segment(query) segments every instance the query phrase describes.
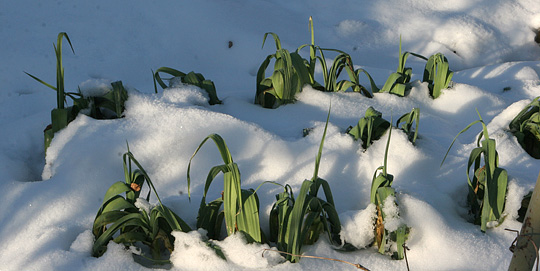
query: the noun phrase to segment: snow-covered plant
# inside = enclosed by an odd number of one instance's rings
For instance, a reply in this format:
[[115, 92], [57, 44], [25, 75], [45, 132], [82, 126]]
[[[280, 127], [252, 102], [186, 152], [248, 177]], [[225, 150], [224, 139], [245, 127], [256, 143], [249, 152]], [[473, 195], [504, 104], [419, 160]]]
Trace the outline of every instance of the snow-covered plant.
[[[119, 181], [113, 184], [107, 191], [104, 197], [103, 202], [95, 218], [92, 231], [95, 239], [92, 249], [92, 255], [97, 258], [106, 252], [107, 245], [111, 240], [117, 243], [121, 243], [128, 247], [136, 246], [141, 243], [149, 247], [151, 251], [152, 259], [155, 263], [163, 263], [168, 261], [162, 261], [163, 247], [172, 252], [175, 238], [170, 234], [174, 230], [187, 232], [192, 229], [178, 216], [162, 203], [153, 184], [148, 175], [130, 151], [128, 146], [128, 151], [123, 156], [123, 161], [125, 177], [125, 182]], [[153, 206], [148, 203], [151, 191], [153, 191], [158, 201], [157, 205]], [[145, 183], [150, 187], [146, 198], [140, 198], [141, 191]], [[136, 165], [137, 169], [132, 169], [132, 162]]]
[[[81, 95], [77, 93], [69, 93], [65, 92], [64, 83], [64, 70], [62, 62], [62, 42], [64, 38], [67, 40], [74, 54], [73, 46], [66, 32], [62, 32], [58, 34], [56, 46], [53, 43], [56, 57], [56, 86], [51, 85], [38, 78], [33, 75], [26, 73], [28, 75], [39, 82], [56, 91], [57, 95], [57, 107], [51, 111], [51, 123], [44, 131], [44, 145], [46, 150], [50, 144], [56, 132], [66, 127], [76, 117], [81, 107], [76, 105], [79, 100], [77, 96]], [[68, 96], [74, 100], [74, 106], [65, 108], [66, 96]]]
[[[296, 93], [301, 92], [304, 85], [313, 82], [303, 58], [296, 52], [290, 53], [287, 49], [283, 49], [278, 35], [274, 33], [269, 32], [264, 34], [263, 43], [263, 48], [267, 37], [270, 33], [274, 39], [276, 47], [276, 52], [267, 56], [259, 68], [256, 79], [256, 88], [255, 103], [267, 108], [275, 108], [281, 105], [294, 102]], [[267, 77], [265, 73], [272, 59], [275, 59], [274, 68], [271, 76]]]
[[[211, 134], [204, 139], [195, 151], [190, 160], [187, 172], [188, 195], [190, 196], [190, 187], [191, 181], [190, 174], [191, 162], [200, 149], [208, 139], [212, 139], [216, 145], [222, 157], [224, 164], [212, 167], [209, 172], [205, 184], [205, 188], [198, 213], [197, 222], [197, 226], [208, 231], [209, 237], [218, 239], [223, 219], [224, 218], [228, 237], [237, 232], [243, 232], [249, 242], [262, 242], [263, 238], [260, 226], [259, 217], [259, 203], [258, 198], [254, 190], [245, 190], [241, 189], [241, 181], [239, 168], [233, 160], [230, 152], [223, 138], [217, 134]], [[224, 188], [222, 196], [215, 200], [209, 203], [206, 202], [207, 192], [212, 182], [219, 173], [223, 173]], [[223, 204], [223, 212], [220, 211]]]
[[187, 73], [187, 74], [175, 69], [167, 67], [159, 67], [153, 74], [155, 93], [158, 93], [157, 87], [157, 83], [164, 89], [168, 87], [164, 82], [159, 73], [165, 73], [174, 77], [166, 80], [171, 80], [174, 78], [178, 78], [182, 83], [196, 86], [206, 91], [209, 96], [209, 104], [212, 105], [219, 104], [223, 103], [219, 99], [217, 95], [216, 89], [213, 81], [205, 79], [205, 77], [200, 73], [191, 72]]
[[[466, 172], [469, 190], [467, 200], [475, 224], [481, 225], [481, 231], [485, 232], [488, 226], [501, 223], [505, 217], [503, 214], [508, 183], [508, 179], [506, 170], [498, 167], [499, 159], [496, 149], [496, 143], [494, 139], [489, 138], [487, 127], [477, 110], [479, 120], [473, 122], [456, 135], [449, 148], [441, 164], [442, 165], [455, 141], [460, 134], [466, 131], [473, 125], [480, 122], [484, 128], [477, 138], [477, 147], [472, 150], [468, 160]], [[472, 177], [471, 174], [471, 166], [472, 168]]]
[[[284, 256], [291, 262], [298, 262], [300, 259], [301, 249], [304, 244], [312, 244], [317, 241], [321, 233], [326, 232], [331, 243], [337, 246], [341, 244], [340, 232], [341, 230], [341, 224], [335, 207], [331, 190], [327, 181], [318, 177], [318, 171], [330, 113], [329, 112], [316, 160], [314, 174], [310, 180], [304, 180], [300, 189], [299, 195], [295, 198], [289, 185], [284, 186], [284, 191], [276, 196], [277, 201], [273, 206], [270, 215], [270, 240], [275, 242], [279, 250], [288, 253]], [[326, 199], [318, 197], [318, 191], [322, 187]]]
[[[98, 97], [84, 97], [80, 92], [66, 92], [64, 84], [64, 70], [62, 60], [62, 42], [64, 38], [67, 40], [74, 54], [74, 49], [67, 33], [62, 32], [58, 34], [56, 46], [53, 43], [56, 57], [56, 86], [47, 83], [33, 75], [24, 72], [37, 81], [50, 88], [56, 91], [57, 95], [57, 107], [51, 111], [51, 123], [44, 131], [44, 146], [46, 151], [49, 146], [55, 133], [66, 127], [69, 123], [75, 119], [81, 110], [90, 108], [88, 115], [93, 118], [100, 119], [120, 118], [124, 109], [124, 103], [128, 97], [127, 93], [120, 81], [112, 83], [112, 90]], [[70, 97], [73, 102], [72, 106], [66, 107], [67, 100], [66, 97]]]
[[[413, 108], [410, 112], [405, 114], [398, 119], [396, 123], [396, 127], [399, 127], [400, 124], [402, 124], [400, 128], [407, 134], [409, 141], [411, 141], [414, 145], [418, 135], [418, 133], [420, 110], [419, 108]], [[413, 129], [413, 124], [415, 124], [415, 126]]]
[[423, 78], [423, 82], [428, 82], [428, 86], [430, 95], [434, 98], [438, 98], [441, 94], [441, 90], [449, 87], [451, 80], [453, 76], [453, 72], [449, 68], [449, 64], [447, 59], [442, 53], [438, 53], [431, 56], [427, 61], [424, 72]]
[[399, 51], [399, 59], [397, 71], [391, 74], [381, 89], [377, 91], [373, 90], [375, 92], [387, 92], [401, 96], [405, 96], [405, 92], [410, 88], [410, 83], [412, 72], [412, 68], [408, 67], [405, 67], [406, 59], [411, 55], [418, 57], [422, 59], [427, 60], [427, 58], [417, 54], [408, 52], [402, 53], [401, 40], [400, 36]]
[[353, 127], [349, 127], [347, 133], [353, 136], [355, 140], [362, 140], [362, 146], [365, 150], [374, 142], [372, 141], [378, 140], [386, 131], [391, 125], [389, 122], [382, 118], [382, 113], [376, 110], [372, 107], [369, 107], [366, 111], [365, 116], [360, 119], [357, 125]]
[[529, 104], [510, 122], [509, 126], [510, 130], [516, 137], [518, 141], [523, 148], [528, 154], [537, 159], [540, 159], [540, 96], [537, 97]]
[[408, 235], [409, 229], [405, 224], [400, 221], [398, 207], [395, 198], [396, 198], [395, 191], [391, 186], [395, 177], [387, 172], [387, 157], [389, 148], [392, 129], [390, 127], [384, 158], [384, 165], [376, 169], [372, 181], [370, 198], [371, 203], [375, 204], [377, 212], [377, 218], [375, 222], [375, 242], [378, 247], [378, 251], [382, 254], [391, 253], [394, 259], [403, 259], [404, 255], [404, 245]]
[[97, 96], [85, 96], [79, 100], [85, 100], [85, 108], [81, 108], [81, 112], [87, 112], [83, 109], [88, 108], [89, 110], [86, 114], [96, 119], [108, 119], [121, 118], [125, 109], [125, 103], [128, 98], [128, 94], [121, 81], [116, 81], [111, 83], [112, 88], [107, 90], [104, 94]]

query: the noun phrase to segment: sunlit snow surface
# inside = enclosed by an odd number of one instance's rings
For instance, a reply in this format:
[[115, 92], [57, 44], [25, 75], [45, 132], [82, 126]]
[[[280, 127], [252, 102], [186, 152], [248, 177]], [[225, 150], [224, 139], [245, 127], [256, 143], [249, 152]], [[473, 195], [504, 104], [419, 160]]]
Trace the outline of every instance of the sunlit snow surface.
[[[243, 188], [255, 188], [267, 180], [290, 185], [297, 193], [303, 180], [311, 178], [330, 103], [331, 113], [319, 175], [330, 183], [343, 225], [342, 239], [364, 249], [345, 253], [334, 250], [325, 238], [303, 250], [304, 254], [334, 258], [360, 264], [372, 270], [406, 270], [405, 261], [394, 261], [369, 246], [373, 237], [369, 221], [373, 219], [374, 206], [370, 204], [370, 187], [374, 171], [383, 164], [387, 134], [366, 150], [345, 133], [347, 127], [355, 125], [371, 105], [390, 121], [418, 107], [421, 113], [419, 137], [414, 146], [398, 128], [392, 131], [387, 171], [393, 175], [400, 220], [411, 228], [407, 254], [411, 270], [506, 270], [511, 258], [510, 246], [516, 234], [505, 230], [522, 227], [516, 220], [522, 197], [533, 188], [540, 169], [540, 161], [528, 157], [508, 130], [508, 123], [525, 105], [540, 94], [540, 47], [534, 41], [534, 29], [540, 28], [540, 6], [534, 1], [293, 1], [258, 1], [229, 1], [163, 2], [131, 1], [128, 5], [108, 1], [66, 2], [15, 1], [1, 5], [0, 14], [0, 37], [2, 41], [0, 73], [0, 187], [3, 192], [0, 208], [0, 270], [146, 270], [122, 246], [110, 242], [107, 252], [100, 258], [91, 257], [93, 219], [110, 184], [123, 179], [122, 156], [128, 146], [152, 178], [162, 201], [194, 228], [205, 177], [212, 166], [223, 163], [214, 145], [207, 143], [191, 163], [191, 203], [188, 199], [186, 173], [189, 159], [201, 141], [212, 132], [222, 135], [241, 171]], [[422, 54], [445, 53], [454, 72], [454, 86], [436, 100], [429, 98], [427, 85], [420, 82], [424, 63], [411, 56], [406, 64], [413, 67], [413, 88], [406, 98], [380, 93], [370, 100], [356, 93], [323, 93], [305, 86], [296, 103], [269, 110], [253, 104], [256, 72], [264, 57], [275, 49], [270, 41], [261, 49], [264, 32], [276, 32], [285, 47], [291, 51], [310, 40], [307, 18], [314, 17], [316, 43], [322, 47], [340, 49], [350, 53], [355, 64], [369, 71], [380, 87], [397, 66], [397, 53], [400, 35], [404, 50]], [[443, 166], [439, 166], [454, 136], [477, 117], [477, 109], [497, 143], [501, 166], [509, 172], [509, 183], [504, 224], [483, 233], [467, 220], [466, 196], [467, 192], [466, 163], [481, 126], [476, 126], [458, 138]], [[23, 74], [23, 70], [54, 84], [55, 62], [52, 44], [60, 31], [67, 31], [77, 54], [73, 55], [64, 42], [65, 85], [71, 90], [92, 91], [120, 79], [130, 90], [124, 119], [97, 120], [81, 115], [55, 137], [44, 159], [43, 130], [50, 122], [50, 111], [55, 105], [55, 93]], [[239, 235], [216, 241], [228, 259], [226, 263], [205, 246], [202, 231], [176, 234], [171, 270], [240, 270], [252, 268], [278, 270], [343, 270], [351, 267], [338, 262], [304, 259], [298, 264], [286, 263], [266, 245], [249, 244]], [[193, 70], [214, 81], [223, 104], [210, 107], [206, 93], [194, 87], [183, 86], [154, 92], [151, 71], [165, 65], [187, 72]], [[262, 229], [268, 232], [268, 215], [280, 187], [264, 184], [259, 190]], [[210, 188], [210, 198], [219, 196], [223, 186], [218, 181]], [[313, 129], [305, 138], [302, 129]]]

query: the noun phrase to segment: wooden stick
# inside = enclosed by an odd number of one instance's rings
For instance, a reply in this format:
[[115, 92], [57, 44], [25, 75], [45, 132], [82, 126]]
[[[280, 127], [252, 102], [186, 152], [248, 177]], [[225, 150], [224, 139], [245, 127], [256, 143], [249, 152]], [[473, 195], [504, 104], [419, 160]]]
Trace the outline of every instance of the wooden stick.
[[508, 271], [521, 270], [532, 270], [535, 260], [539, 258], [537, 257], [538, 251], [536, 244], [540, 244], [540, 178], [540, 174], [539, 174], [527, 211], [520, 234], [518, 236], [511, 262]]

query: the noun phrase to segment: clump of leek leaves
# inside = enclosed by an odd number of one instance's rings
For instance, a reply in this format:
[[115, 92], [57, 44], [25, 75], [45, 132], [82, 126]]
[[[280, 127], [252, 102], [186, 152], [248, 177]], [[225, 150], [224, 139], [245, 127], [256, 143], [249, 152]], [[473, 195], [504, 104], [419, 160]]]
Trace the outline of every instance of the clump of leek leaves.
[[[191, 163], [193, 159], [205, 142], [210, 139], [213, 140], [219, 151], [223, 160], [224, 164], [215, 166], [211, 168], [206, 179], [205, 186], [198, 213], [197, 222], [197, 227], [207, 230], [208, 237], [212, 239], [219, 239], [220, 231], [224, 218], [227, 234], [229, 236], [237, 232], [242, 232], [248, 241], [262, 243], [264, 236], [260, 228], [259, 215], [259, 201], [254, 189], [247, 190], [241, 189], [241, 178], [238, 166], [233, 160], [230, 152], [223, 138], [217, 134], [211, 134], [204, 139], [193, 154], [188, 165], [187, 175], [188, 193], [190, 197], [190, 186], [191, 182], [190, 173]], [[219, 173], [223, 173], [223, 180], [224, 186], [223, 195], [216, 199], [208, 203], [206, 201], [207, 193], [211, 184]], [[220, 210], [223, 205], [223, 211]]]
[[[74, 50], [68, 35], [64, 32], [58, 33], [57, 44], [53, 44], [56, 57], [56, 87], [47, 83], [40, 79], [28, 73], [25, 73], [34, 79], [57, 92], [57, 107], [51, 111], [51, 123], [44, 131], [44, 140], [45, 150], [48, 148], [56, 132], [66, 127], [68, 123], [75, 119], [81, 109], [80, 103], [82, 100], [78, 99], [82, 96], [78, 93], [66, 93], [64, 87], [64, 69], [62, 63], [62, 42], [64, 38], [67, 40], [74, 54]], [[74, 102], [74, 106], [65, 108], [66, 99], [66, 95], [72, 98]]]
[[392, 125], [388, 121], [382, 118], [382, 113], [376, 110], [372, 107], [369, 107], [366, 111], [365, 116], [360, 119], [357, 125], [349, 127], [347, 133], [353, 136], [355, 140], [362, 140], [362, 146], [365, 150], [374, 142], [372, 141], [378, 140], [388, 129]]
[[[266, 108], [276, 108], [281, 105], [295, 102], [295, 94], [301, 92], [304, 85], [313, 82], [313, 78], [311, 78], [303, 58], [296, 52], [290, 52], [286, 49], [282, 48], [280, 40], [277, 34], [269, 32], [264, 34], [263, 43], [263, 48], [267, 37], [270, 33], [274, 39], [276, 47], [276, 52], [267, 56], [259, 68], [256, 78], [256, 87], [255, 104], [259, 104]], [[265, 72], [269, 65], [272, 59], [275, 59], [273, 73], [267, 78]]]
[[391, 74], [381, 89], [375, 89], [374, 92], [388, 92], [400, 96], [405, 96], [407, 92], [411, 87], [410, 82], [412, 73], [412, 69], [409, 67], [405, 67], [406, 61], [410, 55], [414, 56], [427, 61], [425, 67], [422, 81], [428, 83], [429, 92], [431, 97], [438, 98], [441, 94], [442, 89], [448, 88], [451, 84], [451, 80], [453, 76], [453, 72], [449, 68], [449, 64], [447, 58], [440, 52], [429, 57], [429, 59], [421, 55], [409, 52], [402, 53], [401, 40], [400, 36], [399, 53], [399, 59], [397, 71]]
[[[74, 49], [67, 33], [62, 32], [58, 34], [57, 43], [53, 45], [56, 57], [56, 86], [49, 84], [33, 75], [25, 72], [29, 76], [46, 86], [56, 91], [57, 95], [57, 107], [51, 111], [51, 123], [44, 131], [44, 141], [45, 151], [49, 146], [55, 133], [66, 127], [70, 122], [74, 120], [81, 110], [90, 109], [88, 115], [96, 119], [117, 118], [121, 117], [124, 109], [124, 103], [128, 97], [127, 93], [120, 80], [112, 83], [112, 90], [99, 97], [84, 97], [80, 92], [76, 93], [72, 92], [66, 92], [64, 84], [64, 68], [62, 62], [62, 42], [65, 37], [73, 53]], [[66, 102], [66, 97], [70, 97], [73, 101], [73, 106], [65, 107]]]
[[399, 51], [399, 59], [397, 71], [391, 74], [381, 89], [373, 92], [388, 92], [400, 96], [405, 96], [407, 91], [411, 88], [410, 83], [412, 72], [412, 68], [408, 67], [405, 67], [406, 61], [409, 56], [412, 55], [425, 60], [429, 60], [421, 55], [409, 52], [402, 53], [401, 40], [400, 36]]
[[[388, 214], [384, 212], [385, 208], [385, 204], [393, 204], [398, 205], [395, 201], [395, 191], [391, 186], [395, 177], [387, 172], [387, 157], [389, 148], [392, 129], [390, 127], [384, 158], [384, 165], [377, 168], [374, 174], [371, 187], [371, 192], [370, 197], [371, 203], [375, 204], [377, 211], [377, 219], [375, 222], [375, 242], [379, 249], [378, 250], [381, 254], [392, 253], [392, 257], [395, 259], [403, 259], [404, 255], [404, 244], [408, 236], [409, 229], [404, 223], [391, 231], [385, 227], [385, 221], [389, 220]], [[390, 197], [394, 198], [394, 202], [390, 202], [386, 199]], [[395, 250], [389, 245], [393, 243], [396, 244]], [[390, 219], [399, 219], [397, 216]]]
[[[485, 232], [489, 224], [501, 224], [505, 217], [503, 214], [508, 181], [507, 171], [505, 169], [498, 167], [499, 158], [496, 149], [496, 143], [494, 139], [489, 138], [487, 127], [477, 109], [479, 120], [472, 122], [460, 132], [455, 137], [447, 151], [441, 164], [441, 167], [455, 141], [460, 134], [466, 131], [472, 126], [477, 123], [482, 124], [483, 128], [482, 132], [478, 135], [477, 147], [472, 150], [468, 160], [466, 173], [468, 184], [468, 191], [467, 202], [470, 208], [469, 212], [472, 216], [475, 224], [480, 224], [482, 232]], [[473, 172], [471, 177], [471, 167]]]
[[[337, 246], [341, 245], [339, 234], [341, 230], [341, 224], [335, 207], [333, 198], [330, 187], [327, 181], [318, 177], [319, 166], [330, 113], [329, 111], [323, 135], [315, 162], [315, 168], [313, 176], [310, 180], [304, 180], [296, 199], [294, 196], [291, 187], [288, 185], [284, 186], [284, 191], [276, 195], [277, 200], [272, 207], [270, 215], [270, 240], [276, 243], [278, 250], [289, 253], [285, 255], [286, 259], [292, 262], [298, 262], [300, 259], [301, 249], [304, 244], [312, 244], [317, 241], [321, 233], [326, 232], [331, 243]], [[320, 188], [324, 191], [325, 200], [317, 196]]]
[[[348, 126], [347, 133], [350, 135], [356, 140], [362, 140], [362, 148], [366, 149], [373, 144], [374, 141], [379, 139], [391, 126], [391, 123], [382, 118], [382, 113], [376, 110], [372, 107], [369, 107], [366, 111], [365, 116], [360, 119], [356, 126]], [[410, 142], [414, 144], [418, 136], [419, 120], [420, 111], [419, 108], [413, 108], [410, 112], [403, 115], [396, 121], [396, 127], [400, 127], [407, 135]]]
[[[269, 32], [264, 34], [263, 43], [263, 47], [268, 34], [273, 36], [276, 46], [276, 53], [267, 56], [259, 68], [257, 75], [257, 89], [255, 99], [255, 103], [267, 108], [275, 108], [280, 105], [294, 102], [296, 93], [301, 92], [304, 85], [308, 84], [318, 90], [335, 92], [336, 91], [344, 91], [348, 89], [358, 92], [369, 98], [373, 97], [372, 93], [360, 84], [359, 76], [362, 72], [367, 76], [370, 81], [372, 90], [378, 90], [372, 78], [366, 70], [362, 69], [355, 69], [350, 55], [342, 51], [335, 49], [326, 49], [315, 45], [313, 26], [313, 21], [311, 17], [309, 19], [309, 25], [311, 33], [311, 44], [306, 44], [299, 46], [295, 52], [291, 52], [281, 47], [281, 43], [277, 34]], [[315, 81], [315, 67], [317, 60], [321, 63], [323, 72], [324, 86]], [[328, 67], [323, 51], [330, 51], [339, 53], [334, 60], [332, 65]], [[299, 51], [305, 47], [309, 47], [310, 51], [310, 56], [309, 61], [300, 56]], [[273, 58], [275, 60], [273, 74], [267, 78], [265, 72]], [[342, 80], [338, 81], [338, 77], [345, 68], [350, 80]], [[320, 55], [316, 55], [318, 50]]]
[[[92, 250], [92, 256], [98, 257], [104, 254], [110, 241], [123, 244], [127, 247], [137, 245], [141, 243], [149, 247], [151, 251], [151, 262], [159, 264], [168, 263], [168, 260], [161, 260], [164, 254], [172, 252], [175, 238], [170, 234], [174, 230], [187, 232], [192, 229], [177, 215], [167, 207], [163, 205], [149, 176], [127, 147], [128, 151], [123, 156], [123, 161], [125, 180], [116, 182], [107, 190], [101, 206], [95, 218], [92, 231], [95, 238]], [[158, 204], [152, 207], [148, 202], [152, 190], [158, 200]], [[150, 187], [146, 198], [140, 197], [141, 191], [145, 183]], [[132, 168], [133, 163], [137, 168]], [[150, 259], [142, 254], [144, 258]]]
[[[305, 60], [310, 76], [310, 84], [316, 89], [329, 92], [344, 91], [348, 89], [361, 93], [365, 96], [371, 98], [373, 97], [372, 93], [363, 86], [360, 83], [359, 79], [360, 73], [364, 73], [370, 81], [372, 90], [377, 89], [375, 83], [369, 73], [363, 69], [355, 69], [350, 55], [340, 50], [322, 48], [316, 45], [314, 39], [313, 21], [311, 16], [309, 19], [309, 25], [311, 33], [311, 44], [305, 44], [300, 46], [297, 50], [298, 53], [303, 47], [310, 47], [310, 57], [309, 62]], [[323, 73], [324, 86], [315, 81], [314, 76], [316, 61], [318, 60], [321, 65]], [[324, 51], [330, 51], [339, 53], [335, 58], [331, 66], [328, 67], [324, 53]], [[338, 81], [338, 78], [343, 70], [344, 68], [349, 76], [349, 80], [345, 80]], [[320, 56], [316, 54], [318, 50]]]
[[[416, 140], [418, 136], [419, 121], [420, 117], [420, 109], [418, 108], [413, 108], [410, 112], [405, 114], [398, 119], [396, 123], [396, 127], [399, 127], [400, 123], [401, 125], [401, 129], [407, 134], [409, 141], [415, 144]], [[414, 128], [413, 124], [415, 124]]]
[[428, 59], [424, 70], [423, 81], [428, 83], [429, 93], [433, 98], [437, 98], [442, 94], [441, 90], [449, 87], [453, 76], [453, 72], [449, 68], [449, 64], [447, 59], [442, 53], [438, 53], [433, 55]]
[[533, 158], [540, 159], [540, 96], [537, 97], [520, 112], [509, 124], [510, 132], [512, 132], [524, 150]]
[[159, 73], [165, 73], [174, 77], [167, 80], [171, 80], [175, 78], [179, 78], [182, 83], [196, 86], [206, 91], [209, 96], [209, 105], [221, 104], [222, 102], [218, 97], [214, 83], [210, 80], [208, 80], [200, 73], [191, 72], [187, 73], [187, 74], [175, 69], [167, 67], [160, 67], [154, 72], [152, 72], [153, 76], [155, 92], [156, 93], [158, 92], [157, 87], [157, 83], [164, 89], [168, 87], [164, 82]]

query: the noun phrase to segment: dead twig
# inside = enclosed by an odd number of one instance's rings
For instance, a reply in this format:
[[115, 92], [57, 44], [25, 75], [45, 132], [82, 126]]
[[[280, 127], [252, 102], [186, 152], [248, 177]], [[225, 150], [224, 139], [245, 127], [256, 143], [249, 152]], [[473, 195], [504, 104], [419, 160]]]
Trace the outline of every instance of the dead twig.
[[356, 264], [342, 260], [330, 258], [314, 256], [304, 255], [298, 255], [286, 252], [270, 249], [264, 249], [262, 255], [263, 258], [264, 256], [264, 252], [269, 251], [276, 252], [282, 254], [286, 254], [291, 256], [308, 258], [319, 259], [335, 261], [340, 262], [351, 265], [357, 268], [358, 269], [365, 271], [370, 271], [370, 270], [359, 264]]
[[402, 245], [404, 249], [404, 255], [406, 263], [407, 269], [409, 271], [410, 271], [409, 264], [408, 265], [408, 260], [406, 251], [410, 250], [405, 244], [405, 243]]

